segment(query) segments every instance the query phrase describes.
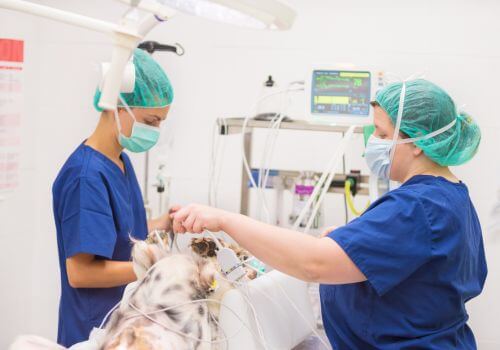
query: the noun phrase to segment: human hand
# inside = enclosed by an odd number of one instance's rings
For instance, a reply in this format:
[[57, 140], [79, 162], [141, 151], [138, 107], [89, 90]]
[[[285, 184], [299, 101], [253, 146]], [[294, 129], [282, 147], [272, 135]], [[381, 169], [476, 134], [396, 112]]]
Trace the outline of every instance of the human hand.
[[171, 207], [170, 208], [168, 214], [170, 218], [171, 220], [172, 218], [172, 214], [176, 213], [178, 210], [182, 208], [182, 206], [180, 205], [175, 205]]
[[148, 231], [159, 230], [171, 231], [172, 229], [172, 221], [171, 214], [175, 212], [181, 208], [180, 206], [174, 206], [169, 209], [169, 211], [154, 219], [149, 220], [148, 223]]
[[197, 204], [190, 204], [190, 205], [180, 208], [172, 212], [170, 216], [173, 221], [173, 229], [175, 233], [184, 233], [188, 232], [193, 233], [201, 233], [205, 230], [216, 232], [222, 230], [222, 227], [229, 213], [223, 210]]

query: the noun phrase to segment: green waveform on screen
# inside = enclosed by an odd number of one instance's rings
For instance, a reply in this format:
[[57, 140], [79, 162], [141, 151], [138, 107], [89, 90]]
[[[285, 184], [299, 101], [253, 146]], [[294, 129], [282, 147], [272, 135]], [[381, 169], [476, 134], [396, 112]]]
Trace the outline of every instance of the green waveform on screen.
[[328, 76], [322, 75], [315, 78], [316, 87], [320, 89], [330, 89], [334, 88], [341, 89], [346, 89], [352, 86], [359, 87], [363, 85], [363, 79], [358, 79], [346, 78], [338, 76]]

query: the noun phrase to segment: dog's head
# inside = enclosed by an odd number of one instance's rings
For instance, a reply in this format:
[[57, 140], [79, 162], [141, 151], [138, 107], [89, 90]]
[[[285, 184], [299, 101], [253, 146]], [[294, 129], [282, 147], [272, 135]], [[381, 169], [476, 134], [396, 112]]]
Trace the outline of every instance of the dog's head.
[[[182, 274], [182, 270], [187, 273], [178, 276], [179, 280], [184, 280], [186, 276], [191, 277], [196, 276], [195, 280], [200, 290], [208, 291], [214, 286], [214, 279], [217, 272], [217, 266], [214, 260], [210, 259], [205, 254], [189, 254], [189, 260], [183, 258], [165, 259], [173, 257], [175, 255], [186, 255], [184, 254], [174, 254], [169, 247], [169, 236], [167, 232], [163, 231], [157, 231], [149, 234], [146, 240], [142, 241], [131, 238], [133, 244], [132, 253], [133, 268], [138, 280], [145, 278], [152, 266], [156, 264], [166, 271], [176, 269]], [[169, 260], [170, 264], [174, 263], [169, 270], [167, 261], [159, 263], [162, 260]], [[183, 260], [187, 266], [179, 265]], [[194, 265], [197, 271], [191, 269]], [[211, 256], [215, 257], [215, 250]], [[215, 245], [213, 241], [210, 243]]]
[[[190, 245], [191, 249], [191, 254], [187, 254], [190, 259], [180, 258], [176, 257], [171, 259], [173, 256], [178, 255], [187, 256], [183, 254], [172, 253], [169, 247], [169, 237], [167, 232], [152, 232], [145, 241], [136, 240], [132, 240], [133, 244], [132, 255], [134, 272], [139, 280], [146, 278], [152, 266], [156, 265], [154, 269], [160, 268], [167, 275], [171, 275], [181, 273], [176, 278], [182, 281], [189, 277], [196, 283], [196, 289], [200, 295], [207, 295], [217, 289], [217, 294], [222, 294], [232, 287], [229, 282], [224, 279], [220, 272], [220, 268], [216, 258], [217, 246], [213, 240], [209, 238], [193, 238]], [[247, 260], [251, 255], [247, 251], [235, 244], [229, 244], [223, 240], [219, 240], [222, 245], [235, 251], [239, 259], [243, 262]], [[247, 268], [247, 277], [253, 280], [256, 276], [255, 271]], [[195, 269], [187, 267], [193, 264], [195, 265]], [[184, 261], [184, 265], [180, 264]]]

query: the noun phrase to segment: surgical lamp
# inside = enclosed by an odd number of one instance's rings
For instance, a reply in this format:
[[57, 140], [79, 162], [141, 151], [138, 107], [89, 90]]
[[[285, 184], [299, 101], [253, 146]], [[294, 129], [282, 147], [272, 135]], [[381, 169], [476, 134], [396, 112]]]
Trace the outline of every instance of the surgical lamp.
[[[110, 64], [104, 77], [99, 107], [108, 110], [116, 110], [118, 97], [122, 87], [122, 82], [125, 70], [133, 51], [141, 40], [159, 23], [167, 20], [173, 17], [177, 11], [221, 22], [259, 29], [286, 30], [292, 26], [296, 16], [294, 10], [277, 0], [135, 0], [117, 0], [131, 7], [117, 24], [104, 21], [74, 13], [36, 4], [22, 0], [0, 0], [0, 8], [5, 8], [47, 18], [96, 31], [111, 34], [113, 41], [113, 50]], [[149, 13], [140, 19], [137, 9]]]

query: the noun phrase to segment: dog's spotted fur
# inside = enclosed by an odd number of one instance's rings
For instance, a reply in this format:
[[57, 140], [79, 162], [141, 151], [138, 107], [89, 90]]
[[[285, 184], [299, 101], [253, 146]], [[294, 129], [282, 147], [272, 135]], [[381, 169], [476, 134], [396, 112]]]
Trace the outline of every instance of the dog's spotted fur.
[[[168, 235], [150, 235], [146, 241], [135, 241], [132, 253], [135, 271], [138, 277], [138, 287], [129, 295], [129, 302], [144, 312], [153, 311], [191, 301], [209, 298], [220, 301], [225, 292], [233, 287], [223, 279], [217, 279], [217, 289], [213, 289], [215, 276], [220, 271], [216, 259], [216, 244], [209, 238], [192, 239], [190, 246], [193, 254], [172, 254], [168, 249]], [[138, 313], [125, 302], [112, 316], [106, 328], [107, 335], [102, 350], [135, 349], [157, 350], [162, 349], [216, 349], [208, 341], [217, 339], [218, 330], [216, 325], [220, 307], [219, 303], [199, 303], [189, 304], [152, 315], [154, 319], [173, 329], [190, 335], [193, 339], [180, 335], [161, 326], [142, 316], [130, 318]], [[234, 250], [242, 261], [249, 259], [248, 252], [233, 244], [231, 245], [221, 241], [222, 244]], [[249, 278], [256, 277], [249, 273]], [[162, 245], [157, 239], [162, 239]], [[203, 342], [194, 339], [204, 339]]]
[[[203, 302], [190, 304], [186, 303], [195, 300], [204, 299], [208, 297], [210, 287], [215, 271], [208, 261], [181, 254], [173, 254], [160, 259], [139, 281], [137, 287], [128, 298], [128, 303], [123, 303], [119, 309], [114, 312], [106, 328], [106, 337], [102, 345], [102, 350], [135, 349], [159, 350], [164, 349], [212, 349], [209, 342], [213, 337], [207, 303]], [[166, 328], [137, 313], [132, 305], [146, 313], [168, 308], [173, 308], [149, 315], [154, 320], [166, 326]], [[180, 335], [175, 332], [187, 333], [190, 338]]]
[[[152, 234], [144, 241], [133, 240], [132, 258], [134, 270], [138, 278], [135, 289], [131, 291], [129, 286], [120, 307], [113, 312], [104, 330], [104, 336], [99, 342], [100, 350], [200, 350], [217, 349], [218, 346], [209, 344], [218, 336], [217, 323], [219, 304], [211, 302], [188, 302], [208, 298], [220, 301], [225, 292], [233, 287], [223, 279], [218, 279], [218, 287], [214, 290], [214, 278], [220, 269], [215, 258], [216, 246], [211, 239], [192, 239], [190, 254], [175, 254], [169, 251], [168, 233]], [[64, 348], [40, 338], [25, 336], [17, 339], [10, 350], [55, 350]], [[222, 241], [223, 246], [228, 246], [235, 251], [242, 261], [249, 259], [249, 253], [235, 245], [229, 245]], [[145, 317], [137, 312], [134, 307], [146, 313], [173, 307]], [[177, 332], [187, 333], [188, 337], [181, 335]], [[164, 327], [153, 321], [161, 323]], [[255, 277], [249, 274], [249, 278]]]

